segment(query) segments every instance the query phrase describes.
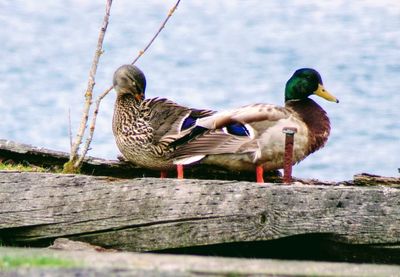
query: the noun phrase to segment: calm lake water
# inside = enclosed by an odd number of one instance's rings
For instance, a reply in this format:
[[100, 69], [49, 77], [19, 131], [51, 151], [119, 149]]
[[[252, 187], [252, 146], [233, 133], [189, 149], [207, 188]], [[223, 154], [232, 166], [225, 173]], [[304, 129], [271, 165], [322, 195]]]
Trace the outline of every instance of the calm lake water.
[[[332, 127], [331, 137], [325, 148], [310, 156], [294, 168], [294, 176], [327, 180], [351, 179], [355, 173], [366, 172], [399, 177], [400, 157], [400, 5], [399, 0], [363, 1], [303, 1], [299, 0], [277, 1], [252, 0], [242, 1], [229, 0], [209, 1], [192, 0], [182, 2], [170, 22], [150, 49], [136, 64], [145, 72], [148, 83], [147, 97], [163, 96], [185, 105], [201, 108], [225, 109], [256, 102], [283, 104], [283, 93], [285, 82], [298, 67], [313, 67], [321, 73], [326, 88], [341, 100], [339, 104], [316, 99], [330, 115]], [[68, 116], [70, 110], [73, 132], [76, 132], [82, 108], [83, 96], [100, 26], [103, 18], [105, 1], [74, 0], [64, 1], [15, 1], [5, 0], [0, 2], [0, 40], [2, 44], [0, 52], [0, 137], [58, 150], [69, 151]], [[98, 68], [95, 93], [99, 94], [110, 86], [114, 70], [122, 64], [131, 62], [153, 35], [175, 1], [147, 0], [136, 1], [116, 0], [112, 6], [110, 23], [104, 46], [105, 51]], [[90, 155], [106, 158], [115, 158], [118, 153], [112, 134], [111, 123], [115, 95], [112, 91], [102, 104]]]

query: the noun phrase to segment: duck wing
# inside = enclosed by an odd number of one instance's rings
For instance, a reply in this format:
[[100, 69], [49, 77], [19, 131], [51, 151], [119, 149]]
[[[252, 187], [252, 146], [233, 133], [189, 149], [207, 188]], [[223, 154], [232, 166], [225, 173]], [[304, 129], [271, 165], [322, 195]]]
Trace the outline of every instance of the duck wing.
[[218, 129], [229, 126], [233, 124], [247, 124], [254, 123], [266, 120], [269, 121], [276, 121], [285, 118], [289, 117], [289, 111], [282, 107], [277, 106], [270, 104], [252, 104], [235, 109], [216, 113], [198, 120], [197, 126], [201, 126], [210, 130], [213, 129]]
[[271, 126], [273, 126], [280, 120], [289, 118], [291, 114], [287, 109], [269, 104], [254, 104], [235, 109], [216, 113], [209, 116], [198, 119], [196, 125], [185, 135], [171, 143], [170, 146], [175, 148], [174, 155], [176, 160], [188, 159], [192, 156], [200, 155], [255, 152], [259, 147], [258, 138]]
[[209, 110], [193, 109], [185, 107], [165, 98], [153, 98], [151, 99], [147, 99], [142, 102], [144, 112], [148, 114], [148, 121], [153, 130], [153, 141], [156, 143], [163, 141], [171, 142], [183, 135], [188, 130], [195, 125], [196, 119], [211, 115], [216, 112]]

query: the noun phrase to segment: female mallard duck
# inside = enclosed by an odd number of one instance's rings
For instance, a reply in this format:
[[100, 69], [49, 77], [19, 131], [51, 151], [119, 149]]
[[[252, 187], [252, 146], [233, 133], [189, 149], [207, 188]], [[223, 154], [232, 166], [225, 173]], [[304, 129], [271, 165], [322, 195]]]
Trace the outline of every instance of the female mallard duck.
[[173, 102], [163, 98], [144, 99], [145, 95], [146, 81], [145, 77], [142, 71], [135, 66], [129, 65], [123, 65], [114, 72], [113, 84], [117, 95], [114, 110], [113, 121], [112, 125], [116, 143], [124, 158], [133, 163], [143, 167], [162, 171], [162, 176], [165, 176], [165, 171], [175, 167], [171, 155], [172, 148], [168, 145], [183, 134], [193, 126], [197, 118], [211, 115], [213, 111], [192, 109], [180, 106]]
[[257, 182], [263, 182], [262, 175], [263, 170], [274, 170], [283, 168], [285, 135], [281, 131], [286, 127], [296, 128], [297, 132], [294, 139], [293, 163], [297, 163], [326, 144], [330, 131], [330, 122], [325, 111], [315, 102], [307, 97], [313, 94], [317, 95], [329, 101], [340, 102], [324, 89], [320, 74], [314, 69], [304, 68], [296, 71], [286, 84], [285, 93], [285, 108], [269, 104], [254, 104], [231, 110], [216, 113], [210, 116], [198, 119], [195, 126], [188, 134], [173, 142], [170, 146], [176, 148], [174, 154], [177, 164], [185, 164], [187, 159], [191, 162], [195, 159], [202, 159], [202, 163], [212, 164], [222, 166], [232, 170], [257, 170]]

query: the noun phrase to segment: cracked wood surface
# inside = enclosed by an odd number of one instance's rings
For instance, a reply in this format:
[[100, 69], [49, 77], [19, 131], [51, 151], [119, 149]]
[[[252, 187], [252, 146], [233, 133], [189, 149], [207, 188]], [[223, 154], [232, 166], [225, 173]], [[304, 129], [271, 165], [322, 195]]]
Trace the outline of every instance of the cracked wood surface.
[[248, 182], [203, 180], [185, 180], [146, 178], [128, 180], [104, 177], [2, 171], [0, 175], [0, 239], [5, 243], [47, 243], [59, 237], [66, 237], [109, 248], [139, 251], [145, 251], [231, 242], [268, 240], [303, 234], [325, 234], [336, 241], [354, 244], [398, 245], [400, 241], [400, 189], [380, 186], [370, 187], [311, 185], [296, 184], [291, 185], [273, 184], [259, 184]]

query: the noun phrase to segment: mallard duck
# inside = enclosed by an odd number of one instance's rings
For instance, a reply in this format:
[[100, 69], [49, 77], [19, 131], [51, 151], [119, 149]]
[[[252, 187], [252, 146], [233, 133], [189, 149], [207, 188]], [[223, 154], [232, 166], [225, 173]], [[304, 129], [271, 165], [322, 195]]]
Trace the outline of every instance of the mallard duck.
[[161, 170], [161, 176], [165, 177], [166, 171], [175, 167], [171, 154], [172, 148], [168, 146], [173, 141], [183, 135], [193, 126], [198, 118], [211, 115], [214, 111], [206, 110], [192, 109], [181, 106], [169, 100], [162, 98], [145, 99], [146, 79], [144, 74], [138, 67], [131, 65], [123, 65], [116, 70], [114, 74], [113, 81], [114, 88], [117, 94], [114, 109], [112, 127], [116, 143], [120, 151], [125, 159], [139, 166], [156, 170]]
[[340, 102], [325, 89], [320, 75], [316, 70], [309, 68], [303, 68], [294, 72], [293, 76], [287, 81], [285, 91], [285, 106], [281, 107], [270, 104], [255, 104], [217, 113], [197, 120], [195, 125], [188, 134], [172, 142], [170, 146], [174, 148], [175, 164], [183, 164], [191, 162], [196, 159], [204, 163], [222, 166], [231, 170], [257, 170], [257, 182], [263, 182], [262, 174], [263, 170], [275, 170], [283, 168], [285, 135], [282, 131], [284, 127], [296, 128], [297, 132], [294, 138], [293, 165], [302, 160], [312, 153], [324, 146], [330, 133], [330, 121], [325, 111], [313, 100], [308, 97], [312, 95], [317, 95], [329, 101]]

